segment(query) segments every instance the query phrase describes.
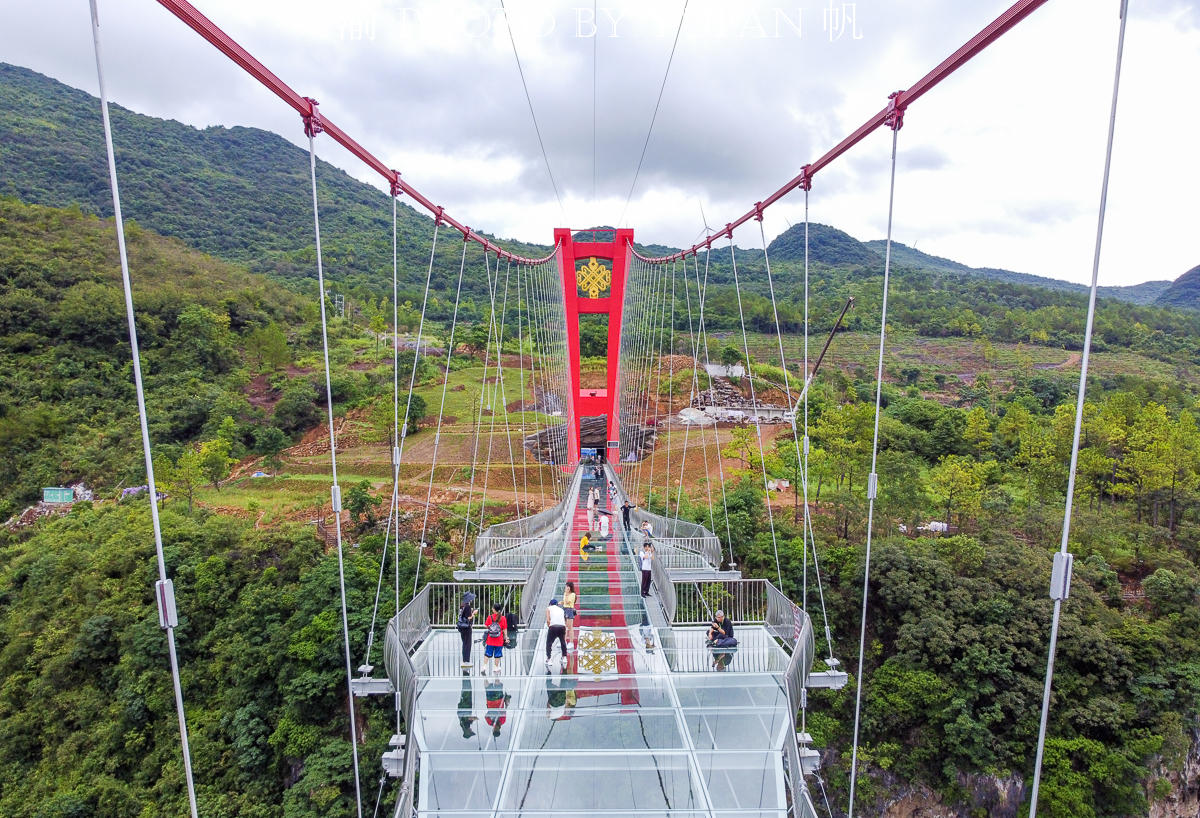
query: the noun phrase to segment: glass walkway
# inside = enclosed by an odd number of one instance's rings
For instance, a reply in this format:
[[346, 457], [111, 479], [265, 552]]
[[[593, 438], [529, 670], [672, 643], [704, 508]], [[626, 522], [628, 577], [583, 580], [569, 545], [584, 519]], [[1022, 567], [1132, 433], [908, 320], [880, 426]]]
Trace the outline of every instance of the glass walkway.
[[[521, 618], [526, 627], [512, 634], [499, 675], [483, 675], [482, 643], [472, 644], [470, 669], [460, 667], [462, 644], [443, 609], [455, 609], [460, 591], [478, 588], [481, 622], [492, 599], [511, 598], [516, 587], [461, 583], [446, 591], [443, 603], [413, 601], [434, 610], [427, 626], [394, 621], [389, 631], [389, 672], [407, 711], [406, 792], [396, 815], [479, 817], [647, 815], [679, 818], [811, 815], [811, 802], [799, 774], [790, 784], [786, 769], [799, 767], [794, 720], [796, 691], [789, 695], [788, 669], [798, 666], [764, 613], [759, 622], [735, 620], [738, 647], [719, 651], [705, 645], [707, 611], [692, 624], [680, 624], [673, 583], [659, 574], [649, 598], [642, 598], [636, 553], [643, 535], [623, 529], [618, 507], [624, 495], [608, 496], [606, 482], [579, 472], [573, 494], [541, 561], [521, 590]], [[547, 663], [545, 610], [552, 596], [561, 600], [567, 581], [572, 581], [580, 594], [572, 648], [563, 656], [556, 640]], [[591, 487], [600, 486], [600, 511], [611, 514], [608, 537], [592, 531], [590, 544], [581, 549], [580, 538], [587, 529], [586, 496]], [[811, 627], [804, 616], [807, 638], [795, 639], [811, 664]]]

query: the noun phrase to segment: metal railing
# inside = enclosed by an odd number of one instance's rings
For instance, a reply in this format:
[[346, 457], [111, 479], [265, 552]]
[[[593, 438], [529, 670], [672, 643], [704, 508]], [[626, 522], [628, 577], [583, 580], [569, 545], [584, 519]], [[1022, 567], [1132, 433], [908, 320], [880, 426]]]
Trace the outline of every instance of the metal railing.
[[534, 515], [490, 526], [475, 539], [474, 562], [476, 567], [502, 568], [506, 567], [521, 568], [529, 567], [536, 558], [525, 561], [524, 556], [510, 565], [492, 563], [493, 558], [504, 552], [519, 548], [537, 535], [550, 533], [565, 522], [574, 508], [577, 500], [580, 472], [576, 477], [563, 497], [557, 504]]
[[503, 612], [517, 609], [522, 603], [522, 584], [514, 582], [496, 582], [492, 583], [428, 583], [422, 591], [427, 597], [428, 620], [430, 627], [452, 627], [456, 625], [463, 594], [469, 591], [477, 595], [472, 607], [481, 612], [475, 623], [478, 627], [492, 608], [493, 603], [499, 603]]
[[[718, 581], [676, 582], [675, 589], [679, 604], [673, 625], [708, 624], [715, 610], [721, 609], [737, 623], [764, 624], [768, 623], [769, 592], [770, 582], [764, 579], [743, 579]], [[777, 636], [776, 629], [771, 629], [772, 634]]]
[[656, 553], [651, 560], [651, 580], [658, 592], [659, 599], [668, 622], [672, 622], [676, 614], [677, 600], [675, 589], [675, 585], [671, 579], [668, 571]]
[[[431, 628], [429, 599], [430, 593], [428, 584], [389, 622], [385, 647], [386, 651], [392, 638], [394, 629], [398, 647], [406, 654], [412, 650], [414, 646], [425, 639]], [[396, 678], [392, 678], [393, 684], [399, 691]], [[389, 665], [389, 676], [391, 676], [391, 669]]]
[[415, 774], [418, 750], [412, 727], [419, 680], [405, 646], [406, 631], [411, 636], [413, 623], [422, 620], [418, 614], [404, 617], [405, 611], [414, 606], [425, 609], [427, 622], [427, 605], [423, 605], [420, 593], [403, 611], [389, 622], [384, 640], [384, 658], [386, 671], [398, 696], [400, 713], [408, 738], [405, 743], [402, 787], [398, 800], [396, 816], [411, 816], [415, 794]]
[[641, 527], [644, 522], [650, 522], [653, 542], [695, 553], [702, 557], [712, 568], [719, 568], [722, 561], [722, 548], [719, 538], [701, 525], [682, 520], [674, 519], [648, 512], [640, 508], [633, 508], [630, 512], [631, 523], [635, 531]]
[[709, 571], [714, 570], [705, 558], [699, 554], [693, 552], [672, 547], [671, 545], [655, 541], [655, 550], [667, 571], [686, 570], [696, 570]]
[[528, 626], [546, 573], [546, 563], [544, 554], [539, 555], [522, 588], [520, 604], [521, 621]]
[[794, 729], [789, 731], [791, 738], [785, 738], [784, 747], [791, 804], [791, 815], [795, 818], [817, 818], [817, 814], [808, 789], [804, 782], [796, 733]]

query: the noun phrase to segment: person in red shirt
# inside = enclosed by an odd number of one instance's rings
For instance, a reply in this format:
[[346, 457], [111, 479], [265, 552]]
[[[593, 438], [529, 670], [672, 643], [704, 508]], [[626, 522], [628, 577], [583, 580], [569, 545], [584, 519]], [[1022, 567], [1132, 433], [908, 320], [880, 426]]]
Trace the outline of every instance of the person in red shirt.
[[501, 672], [501, 664], [507, 629], [507, 619], [501, 613], [501, 604], [497, 602], [492, 604], [492, 612], [485, 620], [484, 624], [485, 632], [485, 656], [483, 668], [483, 674], [488, 675], [489, 662], [494, 659], [494, 676], [499, 676]]

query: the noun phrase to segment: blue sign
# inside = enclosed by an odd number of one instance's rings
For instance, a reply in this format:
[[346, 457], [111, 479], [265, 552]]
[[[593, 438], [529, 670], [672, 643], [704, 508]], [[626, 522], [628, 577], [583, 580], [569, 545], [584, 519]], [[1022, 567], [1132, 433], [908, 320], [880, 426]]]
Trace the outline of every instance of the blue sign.
[[587, 457], [593, 457], [593, 458], [597, 456], [597, 448], [581, 448], [581, 456], [586, 458]]

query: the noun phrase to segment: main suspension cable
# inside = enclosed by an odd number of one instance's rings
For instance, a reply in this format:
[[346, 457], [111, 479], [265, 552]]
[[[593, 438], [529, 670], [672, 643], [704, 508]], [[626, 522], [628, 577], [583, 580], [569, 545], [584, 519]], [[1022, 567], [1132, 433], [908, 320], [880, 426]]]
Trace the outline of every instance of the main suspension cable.
[[633, 194], [647, 150], [663, 95], [684, 21], [689, 0], [685, 0], [670, 54], [648, 131], [630, 190], [621, 214], [616, 223], [618, 227], [623, 220]]
[[500, 0], [501, 8], [505, 18], [505, 23], [513, 50], [514, 56], [524, 91], [539, 145], [554, 192], [564, 218], [566, 220], [566, 214], [548, 158], [526, 81], [505, 5], [504, 0]]

